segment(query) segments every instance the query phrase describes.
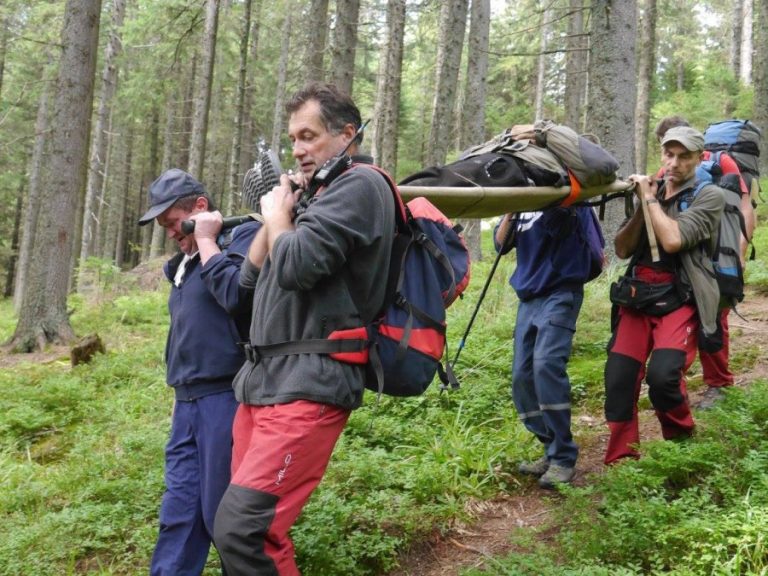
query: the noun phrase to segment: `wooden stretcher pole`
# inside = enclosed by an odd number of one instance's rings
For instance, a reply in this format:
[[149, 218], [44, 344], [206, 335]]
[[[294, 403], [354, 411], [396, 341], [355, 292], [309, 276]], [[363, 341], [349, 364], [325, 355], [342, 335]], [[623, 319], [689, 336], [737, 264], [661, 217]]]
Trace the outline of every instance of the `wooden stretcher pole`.
[[638, 180], [635, 185], [640, 187], [640, 192], [639, 197], [644, 219], [645, 226], [650, 248], [651, 256], [653, 262], [658, 262], [660, 258], [656, 236], [653, 227], [645, 192], [650, 190], [650, 186], [648, 180]]

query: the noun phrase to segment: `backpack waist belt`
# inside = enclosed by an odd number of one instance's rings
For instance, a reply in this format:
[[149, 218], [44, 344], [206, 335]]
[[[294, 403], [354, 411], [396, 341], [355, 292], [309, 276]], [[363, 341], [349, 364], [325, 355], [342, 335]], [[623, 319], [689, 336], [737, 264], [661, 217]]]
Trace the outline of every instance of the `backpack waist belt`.
[[301, 354], [328, 354], [332, 355], [353, 353], [355, 356], [365, 354], [365, 360], [351, 363], [365, 363], [367, 359], [367, 351], [369, 342], [362, 333], [362, 337], [333, 339], [333, 335], [328, 339], [309, 339], [254, 346], [249, 343], [244, 343], [243, 347], [247, 360], [256, 365], [260, 363], [263, 358]]

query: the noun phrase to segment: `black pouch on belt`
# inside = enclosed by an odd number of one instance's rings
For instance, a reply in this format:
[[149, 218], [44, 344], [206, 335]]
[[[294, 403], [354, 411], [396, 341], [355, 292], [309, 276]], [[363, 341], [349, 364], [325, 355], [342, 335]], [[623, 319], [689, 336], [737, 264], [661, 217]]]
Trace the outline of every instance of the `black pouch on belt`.
[[654, 316], [663, 316], [681, 307], [689, 298], [680, 289], [677, 283], [652, 284], [627, 276], [620, 276], [617, 281], [612, 283], [610, 289], [610, 299], [612, 303], [622, 306], [635, 309], [646, 314]]

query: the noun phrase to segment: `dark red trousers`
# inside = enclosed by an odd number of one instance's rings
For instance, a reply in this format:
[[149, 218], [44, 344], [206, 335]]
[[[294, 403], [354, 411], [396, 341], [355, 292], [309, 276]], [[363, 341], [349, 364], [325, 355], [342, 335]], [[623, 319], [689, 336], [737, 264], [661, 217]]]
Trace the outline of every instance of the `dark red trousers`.
[[695, 426], [687, 398], [685, 374], [695, 358], [697, 347], [698, 317], [694, 305], [686, 305], [662, 317], [650, 316], [632, 309], [620, 308], [618, 323], [610, 344], [605, 370], [605, 412], [610, 434], [604, 462], [609, 464], [623, 457], [638, 457], [639, 431], [637, 404], [643, 379], [647, 382], [651, 401], [662, 428], [663, 438], [668, 439], [689, 435]]
[[347, 422], [350, 412], [333, 406], [307, 401], [296, 401], [291, 403], [266, 406], [240, 405], [233, 426], [232, 480], [219, 506], [215, 521], [214, 538], [228, 576], [295, 576], [299, 574], [294, 557], [294, 550], [289, 531], [312, 492], [322, 479], [335, 445]]
[[728, 315], [731, 308], [724, 308], [720, 314], [720, 320], [722, 327], [723, 347], [715, 353], [699, 352], [699, 356], [702, 367], [703, 376], [703, 380], [706, 385], [710, 387], [722, 387], [734, 385], [734, 377], [729, 368], [729, 338]]

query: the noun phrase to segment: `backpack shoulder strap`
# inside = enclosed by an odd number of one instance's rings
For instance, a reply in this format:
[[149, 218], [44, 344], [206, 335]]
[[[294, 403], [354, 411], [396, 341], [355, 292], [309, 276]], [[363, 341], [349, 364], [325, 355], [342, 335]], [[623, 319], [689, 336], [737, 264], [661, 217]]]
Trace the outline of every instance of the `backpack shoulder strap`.
[[407, 209], [397, 186], [390, 174], [375, 164], [363, 162], [353, 162], [349, 169], [362, 167], [371, 169], [383, 176], [391, 191], [395, 202], [395, 212], [396, 226], [399, 232], [407, 228], [408, 216]]

